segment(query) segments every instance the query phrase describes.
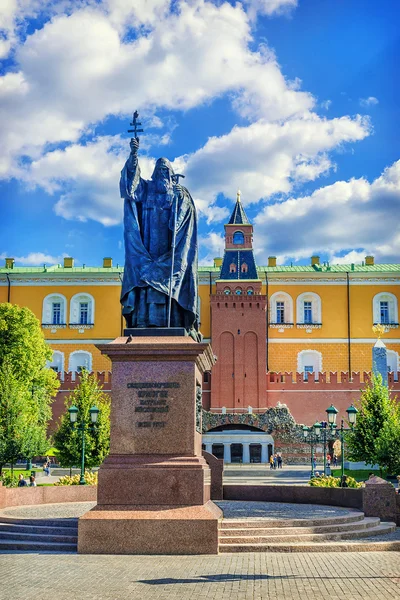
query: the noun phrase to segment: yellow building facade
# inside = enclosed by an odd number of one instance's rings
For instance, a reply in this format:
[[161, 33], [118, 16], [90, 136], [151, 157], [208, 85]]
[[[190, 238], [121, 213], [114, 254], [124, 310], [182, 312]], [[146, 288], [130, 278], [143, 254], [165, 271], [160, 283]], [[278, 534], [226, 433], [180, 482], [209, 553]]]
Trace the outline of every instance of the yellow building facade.
[[[387, 330], [384, 340], [388, 350], [388, 365], [391, 371], [399, 371], [400, 339], [398, 308], [400, 297], [400, 264], [374, 264], [374, 257], [366, 257], [362, 264], [340, 265], [321, 264], [318, 257], [312, 257], [308, 266], [276, 266], [276, 260], [271, 256], [268, 266], [256, 268], [262, 287], [261, 294], [267, 296], [266, 317], [268, 323], [266, 340], [267, 354], [266, 370], [277, 372], [330, 371], [371, 371], [371, 347], [376, 340], [371, 330], [374, 323], [382, 322]], [[108, 371], [111, 363], [94, 347], [98, 343], [106, 343], [121, 334], [124, 327], [119, 300], [123, 270], [120, 266], [112, 266], [111, 258], [105, 258], [101, 267], [75, 267], [72, 257], [64, 259], [64, 264], [50, 267], [15, 267], [11, 257], [0, 269], [0, 302], [8, 302], [30, 308], [41, 323], [47, 340], [54, 352], [52, 367], [59, 371], [74, 371], [82, 367], [97, 371]], [[212, 341], [211, 310], [210, 296], [216, 293], [216, 281], [220, 276], [221, 259], [215, 259], [213, 267], [199, 267], [199, 303], [201, 331], [205, 339]]]

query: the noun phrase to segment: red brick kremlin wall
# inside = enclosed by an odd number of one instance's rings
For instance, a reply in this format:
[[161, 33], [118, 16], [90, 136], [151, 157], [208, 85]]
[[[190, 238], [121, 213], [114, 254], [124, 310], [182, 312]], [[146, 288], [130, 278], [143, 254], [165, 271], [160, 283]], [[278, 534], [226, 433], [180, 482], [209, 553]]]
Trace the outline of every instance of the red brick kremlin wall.
[[[361, 390], [370, 379], [370, 373], [353, 373], [351, 381], [347, 372], [337, 373], [320, 373], [316, 382], [313, 374], [309, 374], [308, 381], [304, 381], [303, 373], [265, 373], [265, 405], [257, 407], [252, 405], [252, 413], [261, 413], [270, 407], [274, 407], [279, 403], [286, 405], [297, 423], [310, 425], [317, 419], [322, 421], [325, 417], [325, 410], [333, 403], [339, 411], [338, 420], [342, 417], [346, 418], [346, 410], [350, 404], [359, 399]], [[79, 373], [65, 372], [59, 390], [53, 405], [53, 419], [49, 430], [54, 431], [58, 419], [65, 410], [65, 400], [69, 393], [75, 389], [79, 382]], [[212, 401], [211, 383], [212, 375], [206, 374], [203, 386], [203, 408], [221, 413], [222, 408], [213, 408]], [[103, 387], [103, 391], [109, 393], [112, 388], [112, 373], [99, 372], [95, 373]], [[389, 387], [400, 401], [400, 372], [396, 381], [393, 373], [389, 373], [388, 379]], [[247, 412], [249, 403], [245, 399], [244, 406], [227, 412], [235, 412], [239, 413]]]

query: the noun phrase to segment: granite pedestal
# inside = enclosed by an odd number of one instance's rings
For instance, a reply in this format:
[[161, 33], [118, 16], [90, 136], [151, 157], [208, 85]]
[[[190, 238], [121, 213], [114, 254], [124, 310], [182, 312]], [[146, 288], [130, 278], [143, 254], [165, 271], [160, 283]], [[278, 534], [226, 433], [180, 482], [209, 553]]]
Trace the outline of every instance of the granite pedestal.
[[216, 554], [218, 550], [218, 522], [222, 515], [221, 511], [210, 499], [210, 486], [205, 484], [205, 476], [209, 477], [209, 470], [201, 449], [201, 423], [200, 388], [203, 372], [212, 368], [214, 358], [209, 344], [195, 342], [191, 337], [134, 337], [128, 344], [125, 336], [108, 343], [96, 346], [111, 359], [113, 376], [110, 453], [99, 470], [98, 505], [79, 519], [78, 534], [78, 551], [82, 553], [143, 554]]

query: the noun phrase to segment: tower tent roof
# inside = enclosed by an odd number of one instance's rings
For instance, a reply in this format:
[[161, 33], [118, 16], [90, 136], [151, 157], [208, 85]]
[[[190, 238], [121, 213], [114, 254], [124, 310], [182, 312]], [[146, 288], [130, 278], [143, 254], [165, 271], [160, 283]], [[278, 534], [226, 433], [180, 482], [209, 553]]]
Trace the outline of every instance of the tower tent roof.
[[241, 202], [240, 191], [237, 191], [237, 198], [236, 203], [228, 224], [250, 224]]

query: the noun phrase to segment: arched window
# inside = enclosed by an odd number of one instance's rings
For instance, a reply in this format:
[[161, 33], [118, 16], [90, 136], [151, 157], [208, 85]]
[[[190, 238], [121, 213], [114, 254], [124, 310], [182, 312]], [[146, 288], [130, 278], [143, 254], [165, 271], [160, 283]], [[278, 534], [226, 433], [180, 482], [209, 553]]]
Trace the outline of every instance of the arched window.
[[42, 325], [48, 328], [52, 328], [56, 329], [60, 327], [65, 327], [66, 323], [66, 312], [67, 302], [65, 296], [58, 294], [50, 294], [44, 298], [43, 302], [42, 319]]
[[373, 300], [373, 320], [374, 324], [379, 323], [386, 325], [398, 325], [398, 304], [396, 296], [393, 293], [383, 292], [376, 295]]
[[84, 369], [91, 371], [92, 369], [92, 356], [90, 352], [81, 350], [77, 350], [79, 351], [72, 352], [69, 357], [69, 366], [68, 370], [73, 373], [80, 372]]
[[400, 369], [400, 366], [399, 357], [398, 353], [392, 350], [387, 350], [387, 362], [388, 372], [393, 372], [395, 380], [398, 381], [398, 373]]
[[242, 231], [235, 231], [233, 235], [233, 244], [238, 245], [243, 245], [244, 243], [244, 235]]
[[242, 288], [236, 288], [235, 290], [235, 294], [240, 295], [242, 294]]
[[322, 324], [322, 318], [321, 299], [319, 295], [313, 292], [306, 292], [299, 295], [296, 302], [297, 322], [299, 324]]
[[236, 265], [235, 263], [231, 263], [230, 266], [230, 273], [236, 273]]
[[252, 287], [248, 287], [246, 291], [247, 295], [253, 295], [254, 293], [254, 289]]
[[71, 298], [70, 305], [70, 326], [91, 326], [94, 324], [95, 302], [93, 296], [87, 293], [78, 293]]
[[285, 292], [275, 292], [270, 299], [270, 320], [269, 318], [271, 324], [293, 324], [293, 301], [290, 295]]
[[46, 366], [56, 372], [61, 374], [61, 378], [63, 378], [64, 368], [64, 353], [63, 353], [59, 351], [53, 351], [52, 361], [47, 361]]
[[231, 291], [229, 287], [225, 287], [223, 293], [227, 295], [228, 295], [232, 292]]
[[322, 355], [319, 351], [313, 350], [303, 350], [298, 353], [298, 365], [297, 369], [299, 373], [304, 373], [304, 380], [307, 382], [309, 373], [315, 373], [315, 379], [318, 379], [318, 373], [322, 371]]
[[248, 265], [246, 263], [242, 263], [241, 268], [241, 272], [243, 273], [247, 273], [248, 271]]

